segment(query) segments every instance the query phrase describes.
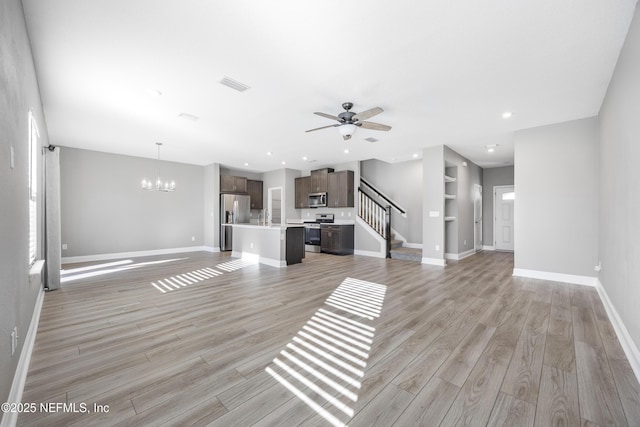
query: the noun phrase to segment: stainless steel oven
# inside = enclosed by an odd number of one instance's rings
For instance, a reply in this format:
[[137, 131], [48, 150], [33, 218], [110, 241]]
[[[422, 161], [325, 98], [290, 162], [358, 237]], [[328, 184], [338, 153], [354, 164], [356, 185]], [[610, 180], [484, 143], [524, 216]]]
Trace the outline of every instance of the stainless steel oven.
[[321, 252], [321, 224], [326, 223], [334, 223], [334, 214], [316, 214], [315, 217], [316, 217], [314, 222], [304, 222], [305, 230], [305, 251], [310, 252]]
[[321, 236], [320, 223], [305, 223], [305, 250], [308, 252], [320, 252], [321, 248], [320, 236]]

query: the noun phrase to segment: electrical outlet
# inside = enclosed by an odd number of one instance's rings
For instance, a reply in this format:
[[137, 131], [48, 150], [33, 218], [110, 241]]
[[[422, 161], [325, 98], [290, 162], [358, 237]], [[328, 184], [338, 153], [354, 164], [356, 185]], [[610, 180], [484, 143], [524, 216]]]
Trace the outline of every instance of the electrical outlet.
[[66, 250], [68, 249], [68, 245], [65, 243], [63, 243], [62, 246], [62, 250]]
[[15, 162], [14, 149], [12, 145], [10, 148], [10, 168], [13, 169], [15, 168]]
[[435, 250], [438, 251], [440, 250], [440, 245], [435, 245]]
[[195, 241], [195, 236], [192, 236], [191, 240], [194, 241]]
[[466, 248], [467, 245], [467, 240], [464, 240], [464, 243], [463, 243]]

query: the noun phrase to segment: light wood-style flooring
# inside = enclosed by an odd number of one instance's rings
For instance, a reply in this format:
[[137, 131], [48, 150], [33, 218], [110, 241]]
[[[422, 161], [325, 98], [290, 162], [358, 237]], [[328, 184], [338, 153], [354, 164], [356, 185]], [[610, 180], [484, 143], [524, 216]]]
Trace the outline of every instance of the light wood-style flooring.
[[75, 412], [54, 404], [51, 411], [20, 414], [18, 426], [186, 425], [261, 426], [325, 425], [378, 426], [498, 425], [517, 426], [640, 425], [640, 388], [594, 288], [512, 277], [513, 255], [485, 251], [443, 268], [396, 260], [308, 253], [303, 263], [280, 269], [236, 261], [226, 253], [199, 253], [133, 259], [113, 266], [100, 263], [65, 266], [63, 288], [46, 294], [22, 402], [76, 403]]

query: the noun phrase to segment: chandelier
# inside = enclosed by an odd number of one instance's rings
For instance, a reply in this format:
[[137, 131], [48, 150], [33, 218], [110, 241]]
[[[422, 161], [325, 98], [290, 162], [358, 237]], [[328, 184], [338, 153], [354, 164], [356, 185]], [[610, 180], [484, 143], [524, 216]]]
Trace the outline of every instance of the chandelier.
[[158, 162], [158, 167], [157, 178], [155, 183], [150, 180], [143, 178], [141, 185], [141, 189], [152, 191], [157, 191], [170, 192], [175, 190], [176, 186], [175, 181], [171, 180], [163, 181], [160, 177], [160, 148], [163, 144], [159, 142], [156, 142], [158, 152], [157, 156]]

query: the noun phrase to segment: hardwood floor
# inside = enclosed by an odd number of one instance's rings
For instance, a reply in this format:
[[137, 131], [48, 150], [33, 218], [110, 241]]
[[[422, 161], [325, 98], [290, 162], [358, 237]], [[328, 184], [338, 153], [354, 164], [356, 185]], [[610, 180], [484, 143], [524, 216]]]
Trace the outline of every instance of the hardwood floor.
[[111, 264], [99, 263], [65, 266], [63, 289], [46, 294], [22, 402], [36, 402], [38, 411], [19, 415], [18, 426], [79, 425], [167, 425], [272, 426], [348, 424], [352, 426], [519, 425], [554, 426], [591, 425], [640, 425], [640, 388], [594, 288], [512, 277], [513, 255], [485, 251], [443, 268], [400, 260], [308, 254], [303, 263], [281, 269], [234, 260], [227, 253], [194, 253], [143, 258]]

